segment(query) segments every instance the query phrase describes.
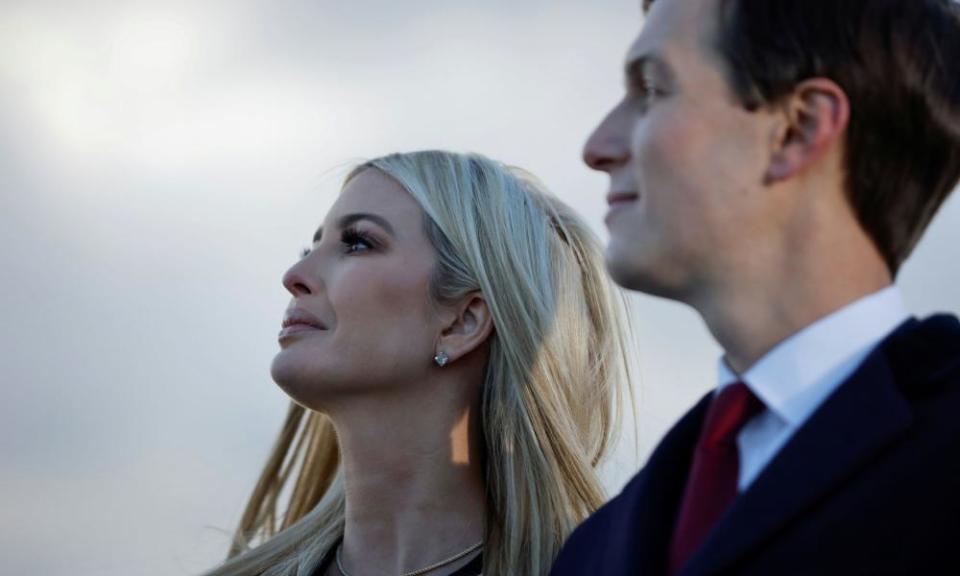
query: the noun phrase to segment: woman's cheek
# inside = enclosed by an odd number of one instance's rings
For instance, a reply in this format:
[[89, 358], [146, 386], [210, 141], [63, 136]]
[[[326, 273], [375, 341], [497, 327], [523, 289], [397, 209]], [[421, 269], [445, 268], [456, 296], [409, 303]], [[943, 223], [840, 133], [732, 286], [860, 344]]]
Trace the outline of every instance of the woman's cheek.
[[384, 330], [389, 330], [389, 325], [408, 324], [405, 320], [423, 324], [423, 311], [428, 300], [429, 273], [399, 264], [395, 266], [385, 267], [368, 266], [363, 269], [359, 266], [347, 271], [339, 280], [336, 287], [330, 287], [330, 296], [337, 319], [363, 323], [368, 321]]

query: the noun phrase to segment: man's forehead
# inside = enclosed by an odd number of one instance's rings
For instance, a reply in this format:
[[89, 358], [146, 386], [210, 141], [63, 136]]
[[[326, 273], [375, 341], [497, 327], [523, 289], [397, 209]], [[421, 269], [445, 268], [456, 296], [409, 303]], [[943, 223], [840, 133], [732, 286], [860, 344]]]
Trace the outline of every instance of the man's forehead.
[[701, 50], [712, 46], [713, 33], [719, 13], [719, 0], [656, 0], [646, 12], [641, 30], [627, 52], [625, 64], [628, 70], [636, 61], [643, 59], [659, 60], [669, 64], [671, 52], [677, 52], [685, 50]]

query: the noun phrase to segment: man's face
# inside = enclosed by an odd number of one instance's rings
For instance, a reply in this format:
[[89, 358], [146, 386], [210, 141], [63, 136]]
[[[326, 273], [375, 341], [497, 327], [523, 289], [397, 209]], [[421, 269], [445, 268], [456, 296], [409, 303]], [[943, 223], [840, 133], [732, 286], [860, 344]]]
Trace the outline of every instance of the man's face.
[[606, 219], [610, 234], [606, 265], [616, 281], [625, 287], [688, 302], [751, 252], [751, 241], [763, 237], [761, 228], [771, 225], [769, 208], [773, 198], [764, 198], [764, 174], [768, 165], [773, 129], [771, 113], [746, 111], [733, 93], [722, 57], [714, 46], [718, 13], [717, 0], [658, 0], [648, 14], [644, 28], [629, 50], [626, 61], [626, 94], [595, 130], [584, 148], [586, 164], [610, 176], [609, 212]]

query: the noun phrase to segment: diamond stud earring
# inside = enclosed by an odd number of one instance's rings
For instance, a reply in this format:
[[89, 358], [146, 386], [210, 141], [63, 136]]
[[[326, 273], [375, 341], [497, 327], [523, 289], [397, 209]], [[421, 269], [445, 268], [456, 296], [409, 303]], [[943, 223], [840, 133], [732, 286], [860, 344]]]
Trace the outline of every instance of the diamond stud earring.
[[445, 352], [441, 351], [434, 357], [434, 361], [439, 367], [443, 367], [447, 364], [449, 360], [449, 356]]

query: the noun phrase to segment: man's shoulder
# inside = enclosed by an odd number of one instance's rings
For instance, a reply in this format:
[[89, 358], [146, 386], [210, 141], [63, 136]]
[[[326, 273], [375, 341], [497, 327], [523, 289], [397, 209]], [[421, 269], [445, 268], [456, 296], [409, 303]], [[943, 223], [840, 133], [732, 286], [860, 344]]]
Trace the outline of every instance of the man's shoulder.
[[604, 533], [612, 527], [626, 523], [637, 503], [646, 472], [646, 467], [635, 474], [618, 494], [603, 505], [577, 528], [574, 534], [581, 533], [579, 537], [587, 537], [591, 534], [598, 533]]
[[567, 574], [582, 574], [584, 569], [594, 569], [597, 561], [608, 557], [604, 551], [617, 546], [615, 538], [631, 533], [629, 527], [633, 516], [637, 511], [638, 501], [647, 472], [645, 467], [639, 471], [625, 486], [618, 495], [608, 501], [577, 527], [567, 540], [550, 576], [561, 576]]
[[851, 378], [840, 387], [805, 428], [798, 433], [798, 437], [824, 439], [856, 424], [863, 438], [878, 442], [886, 438], [885, 457], [869, 459], [873, 464], [870, 469], [885, 478], [899, 478], [907, 484], [915, 481], [918, 487], [929, 485], [931, 477], [943, 474], [949, 468], [951, 478], [959, 479], [960, 468], [954, 466], [952, 459], [930, 458], [931, 453], [951, 453], [960, 448], [960, 380], [960, 321], [954, 315], [938, 314], [924, 319], [911, 319], [903, 323], [880, 344]]
[[922, 401], [927, 398], [950, 392], [960, 386], [960, 320], [949, 314], [937, 314], [921, 320], [913, 319], [906, 322], [882, 343], [879, 350], [891, 368], [898, 386], [906, 397], [914, 401]]
[[955, 417], [960, 409], [960, 321], [954, 315], [938, 314], [922, 320], [917, 320], [893, 334], [883, 346], [897, 388], [909, 404], [912, 418], [913, 440], [928, 443], [957, 445], [960, 440], [960, 418]]
[[660, 441], [644, 467], [631, 479], [619, 493], [580, 525], [568, 539], [550, 576], [562, 576], [578, 574], [632, 574], [636, 565], [645, 566], [648, 571], [659, 572], [659, 552], [669, 540], [669, 528], [684, 486], [691, 455], [710, 396], [709, 392], [675, 424]]

